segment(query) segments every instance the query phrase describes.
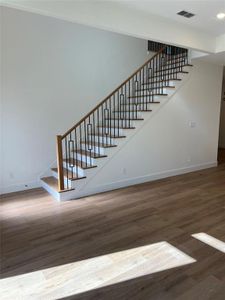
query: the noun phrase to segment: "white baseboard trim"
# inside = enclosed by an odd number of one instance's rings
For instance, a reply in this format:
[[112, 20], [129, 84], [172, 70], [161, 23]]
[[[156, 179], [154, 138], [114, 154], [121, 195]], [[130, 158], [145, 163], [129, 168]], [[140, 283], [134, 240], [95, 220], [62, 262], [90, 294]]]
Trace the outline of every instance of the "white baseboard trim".
[[[75, 199], [104, 192], [121, 188], [133, 185], [152, 181], [169, 177], [173, 176], [180, 175], [191, 172], [218, 166], [218, 161], [201, 164], [191, 166], [183, 168], [175, 169], [146, 175], [128, 179], [94, 187], [88, 188], [88, 184], [84, 190], [74, 191], [74, 197], [71, 196], [70, 192], [67, 196], [67, 193], [60, 193], [60, 200], [68, 200], [72, 198]], [[40, 180], [27, 183], [20, 183], [22, 184], [7, 186], [9, 187], [0, 188], [0, 193], [1, 195], [5, 194], [37, 188], [42, 186]]]
[[41, 187], [41, 184], [39, 180], [37, 181], [29, 182], [13, 185], [12, 185], [5, 187], [0, 187], [0, 195], [16, 192], [23, 191], [27, 190]]
[[[104, 192], [121, 188], [126, 187], [137, 184], [139, 184], [156, 180], [174, 176], [179, 175], [210, 168], [215, 167], [219, 164], [216, 160], [215, 162], [211, 162], [202, 164], [194, 165], [183, 168], [175, 169], [172, 170], [155, 173], [124, 180], [122, 181], [118, 181], [111, 183], [94, 187], [88, 188], [88, 186], [85, 186], [85, 189], [76, 192], [73, 199], [75, 199]], [[65, 194], [60, 200], [67, 200], [66, 193]]]

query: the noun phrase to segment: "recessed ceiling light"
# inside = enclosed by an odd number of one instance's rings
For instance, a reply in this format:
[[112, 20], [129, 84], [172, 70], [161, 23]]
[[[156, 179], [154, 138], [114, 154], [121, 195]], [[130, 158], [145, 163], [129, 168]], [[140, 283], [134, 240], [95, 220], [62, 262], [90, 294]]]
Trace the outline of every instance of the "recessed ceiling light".
[[218, 19], [224, 19], [225, 17], [225, 13], [218, 13], [217, 16]]

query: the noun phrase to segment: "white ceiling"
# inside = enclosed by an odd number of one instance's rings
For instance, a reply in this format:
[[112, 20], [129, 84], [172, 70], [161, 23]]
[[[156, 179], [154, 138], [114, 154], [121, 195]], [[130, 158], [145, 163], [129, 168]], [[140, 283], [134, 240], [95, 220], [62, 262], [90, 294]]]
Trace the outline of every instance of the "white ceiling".
[[[158, 15], [176, 21], [206, 32], [217, 36], [225, 33], [225, 19], [221, 20], [216, 19], [216, 15], [220, 12], [225, 13], [225, 0], [119, 0], [115, 1], [110, 1], [118, 4], [124, 6], [147, 13], [152, 14]], [[181, 10], [185, 10], [193, 13], [197, 15], [190, 19], [188, 19], [183, 17], [176, 14]]]
[[[152, 19], [153, 15], [163, 17], [176, 22], [175, 25], [180, 23], [185, 25], [215, 36], [221, 35], [225, 33], [225, 19], [221, 20], [217, 19], [216, 15], [220, 12], [225, 13], [225, 0], [0, 0], [0, 4], [2, 2], [8, 4], [16, 4], [17, 6], [30, 7], [35, 7], [40, 8], [44, 11], [50, 7], [52, 10], [57, 6], [61, 5], [63, 12], [67, 8], [73, 9], [78, 5], [90, 5], [98, 7], [102, 7], [106, 5], [110, 9], [114, 7], [119, 9], [128, 9], [140, 12]], [[192, 19], [188, 19], [176, 14], [181, 10], [185, 10], [196, 14]]]
[[[172, 44], [207, 53], [222, 53], [214, 58], [213, 55], [208, 57], [212, 62], [225, 64], [224, 56], [225, 48], [225, 20], [217, 20], [216, 15], [220, 12], [225, 12], [225, 0], [0, 0], [0, 5], [6, 6], [49, 16], [68, 21], [87, 25], [140, 38], [154, 40]], [[189, 19], [176, 15], [180, 10], [186, 10], [195, 14], [194, 18]]]
[[209, 62], [214, 64], [221, 65], [225, 66], [225, 51], [223, 52], [212, 54], [207, 55], [203, 57], [198, 58], [200, 59], [200, 60]]

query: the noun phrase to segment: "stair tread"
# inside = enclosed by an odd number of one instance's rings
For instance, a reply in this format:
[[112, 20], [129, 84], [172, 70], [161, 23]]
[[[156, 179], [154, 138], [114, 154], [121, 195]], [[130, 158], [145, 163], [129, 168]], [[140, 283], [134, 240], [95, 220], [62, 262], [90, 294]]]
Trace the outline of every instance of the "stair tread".
[[[99, 154], [95, 152], [94, 152], [91, 150], [78, 149], [77, 152], [79, 154], [87, 156], [93, 158], [102, 158], [107, 157], [107, 155]], [[87, 146], [89, 146], [89, 143], [87, 143]]]
[[[66, 174], [67, 174], [68, 171], [68, 176], [69, 180], [77, 180], [84, 179], [87, 177], [85, 176], [80, 176], [80, 177], [76, 175], [74, 175], [71, 171], [66, 169], [67, 168], [63, 168], [63, 173]], [[51, 170], [57, 173], [58, 173], [58, 169], [56, 168], [51, 168]], [[66, 177], [65, 174], [64, 177]]]
[[[187, 67], [193, 67], [193, 65], [191, 64], [181, 64], [185, 61], [183, 60], [182, 62], [182, 60], [178, 62], [174, 61], [172, 61], [168, 63], [168, 60], [165, 64], [164, 67], [169, 66], [167, 67], [172, 66], [174, 67], [172, 68]], [[181, 62], [180, 66], [179, 63], [179, 62]]]
[[[153, 78], [162, 77], [164, 75], [173, 75], [168, 72], [164, 72], [167, 70], [160, 70], [162, 71], [158, 72], [157, 71], [158, 75], [154, 75], [149, 77], [149, 79]], [[183, 74], [187, 74], [190, 72], [186, 71], [179, 71], [175, 73], [177, 74], [182, 73]]]
[[117, 127], [111, 126], [107, 126], [99, 125], [96, 127], [103, 128], [109, 128], [114, 130], [115, 129], [134, 129], [137, 127], [121, 127], [115, 126]]
[[151, 97], [149, 96], [155, 96], [153, 95], [160, 96], [168, 96], [168, 94], [164, 94], [161, 93], [157, 94], [145, 95], [145, 96], [141, 95], [134, 96], [128, 97], [129, 99], [138, 98], [142, 98], [146, 96], [147, 96]]
[[140, 102], [134, 103], [123, 103], [120, 105], [139, 105], [154, 104], [160, 104], [160, 101], [151, 101], [153, 102], [148, 102], [144, 103]]
[[169, 70], [178, 69], [182, 67], [190, 66], [194, 66], [193, 65], [187, 64], [179, 66], [178, 66], [167, 68], [163, 69], [165, 68], [162, 68], [158, 70], [154, 71], [157, 73], [157, 72], [161, 72], [163, 70], [164, 71]]
[[58, 179], [53, 176], [47, 176], [49, 177], [45, 177], [41, 178], [42, 181], [46, 183], [49, 187], [55, 190], [55, 191], [60, 193], [70, 191], [75, 189], [71, 188], [66, 188], [62, 191], [58, 191]]
[[131, 113], [135, 112], [133, 113], [140, 112], [152, 112], [152, 110], [130, 110], [126, 111], [115, 111], [113, 112], [120, 113], [130, 113], [131, 111]]
[[166, 63], [169, 62], [185, 62], [185, 57], [176, 57], [178, 58], [173, 58], [167, 59], [166, 57], [165, 61]]
[[164, 79], [150, 82], [142, 83], [142, 85], [152, 84], [153, 82], [153, 84], [156, 83], [166, 82], [173, 81], [182, 81], [182, 79], [174, 78], [172, 79]]
[[[143, 89], [139, 90], [141, 89], [137, 90], [135, 91], [138, 92], [150, 90], [156, 89], [169, 88], [173, 89], [176, 87], [174, 86], [163, 86], [163, 85], [159, 87], [155, 87], [147, 89], [148, 88]], [[151, 84], [150, 82], [149, 84]]]
[[120, 136], [116, 135], [116, 136], [109, 134], [108, 135], [104, 134], [96, 134], [94, 133], [89, 135], [100, 137], [111, 138], [126, 138], [126, 136], [122, 135], [124, 136]]
[[[117, 147], [117, 145], [113, 144], [114, 145], [104, 143], [92, 142], [88, 142], [89, 145], [95, 146], [96, 148], [96, 146], [99, 147], [104, 148]], [[84, 141], [83, 141], [80, 143], [84, 144], [88, 143]]]
[[178, 55], [174, 55], [165, 57], [165, 60], [168, 61], [174, 61], [185, 60], [186, 56], [187, 55], [180, 54], [176, 54]]
[[80, 167], [82, 169], [88, 169], [98, 167], [95, 165], [90, 164], [90, 162], [85, 163], [87, 162], [79, 160], [78, 160], [71, 158], [66, 158], [68, 159], [63, 159], [64, 162], [69, 164], [72, 165]]
[[114, 120], [129, 121], [134, 121], [145, 120], [142, 118], [105, 118], [105, 120]]
[[[175, 88], [175, 86], [167, 85], [160, 85], [158, 86], [154, 86], [150, 89], [159, 89], [163, 87], [166, 88]], [[154, 84], [154, 82], [150, 82], [148, 83], [149, 85]], [[138, 91], [137, 89], [136, 91]]]

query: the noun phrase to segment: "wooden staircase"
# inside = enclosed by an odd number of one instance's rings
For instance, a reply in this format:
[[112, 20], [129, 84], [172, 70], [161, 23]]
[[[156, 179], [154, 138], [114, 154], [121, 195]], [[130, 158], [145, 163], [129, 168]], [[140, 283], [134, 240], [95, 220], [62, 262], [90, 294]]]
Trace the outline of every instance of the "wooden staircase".
[[139, 122], [143, 122], [147, 115], [151, 113], [160, 103], [172, 95], [184, 77], [189, 71], [191, 66], [188, 61], [188, 51], [181, 48], [171, 51], [170, 46], [163, 45], [161, 49], [107, 97], [102, 101], [89, 113], [63, 135], [57, 135], [57, 166], [51, 167], [51, 175], [41, 178], [42, 186], [59, 200], [75, 199], [85, 194], [84, 188], [86, 180], [93, 175], [98, 166], [103, 166], [105, 161], [119, 145], [121, 140], [126, 138], [138, 126]]

